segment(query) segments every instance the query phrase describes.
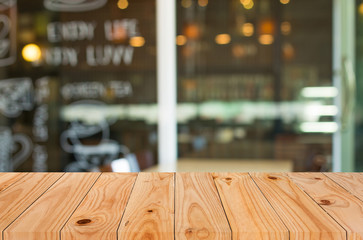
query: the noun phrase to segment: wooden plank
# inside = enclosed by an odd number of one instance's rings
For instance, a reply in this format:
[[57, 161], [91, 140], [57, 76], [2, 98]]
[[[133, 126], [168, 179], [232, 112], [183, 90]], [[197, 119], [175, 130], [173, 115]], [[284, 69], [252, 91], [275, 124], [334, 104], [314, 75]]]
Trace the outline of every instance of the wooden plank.
[[99, 176], [101, 173], [67, 173], [53, 185], [33, 204], [3, 232], [4, 239], [18, 240], [21, 239], [33, 240], [46, 239], [59, 239], [60, 235], [60, 231], [63, 226]]
[[279, 239], [277, 240], [289, 239], [289, 234], [287, 229], [252, 179], [248, 173], [214, 173], [213, 176], [228, 219], [232, 230], [233, 239], [244, 239], [248, 240], [253, 239]]
[[174, 239], [174, 173], [139, 173], [132, 192], [123, 217], [118, 232], [118, 239]]
[[347, 238], [350, 240], [363, 240], [363, 204], [360, 200], [330, 179], [321, 173], [289, 173], [288, 176], [296, 183], [331, 216], [347, 231]]
[[212, 239], [216, 240], [221, 239], [231, 239], [231, 232], [223, 207], [221, 203], [212, 177], [210, 173], [176, 173], [175, 202], [175, 239]]
[[119, 225], [127, 203], [134, 183], [137, 175], [137, 173], [103, 173], [74, 213], [61, 232], [61, 239], [75, 239], [79, 240], [86, 239], [117, 239], [117, 229]]
[[361, 173], [324, 173], [324, 174], [351, 193], [363, 201], [363, 174]]
[[333, 219], [316, 203], [283, 173], [278, 174], [258, 173], [250, 173], [256, 183], [282, 220], [287, 227], [290, 233], [290, 239], [346, 239], [346, 231]]
[[[18, 181], [14, 183], [11, 187], [6, 189], [0, 196], [0, 232], [2, 233], [4, 229], [8, 226], [27, 208], [35, 201], [56, 181], [64, 174], [61, 173], [30, 173], [21, 175], [25, 176]], [[1, 233], [0, 239], [2, 239], [2, 235]]]
[[10, 173], [0, 173], [0, 193], [17, 181], [25, 176], [28, 173], [18, 173], [12, 172]]

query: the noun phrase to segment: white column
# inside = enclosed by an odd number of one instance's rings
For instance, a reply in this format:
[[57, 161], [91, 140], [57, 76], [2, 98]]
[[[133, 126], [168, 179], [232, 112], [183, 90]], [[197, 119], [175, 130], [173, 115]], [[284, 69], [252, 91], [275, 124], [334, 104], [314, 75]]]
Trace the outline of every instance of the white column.
[[177, 151], [176, 99], [176, 45], [175, 41], [176, 31], [176, 17], [175, 0], [156, 0], [157, 29], [157, 74], [158, 106], [158, 142], [159, 166], [159, 171], [176, 171]]
[[[350, 96], [354, 93], [342, 91], [347, 91], [343, 78], [347, 78], [346, 71], [343, 66], [343, 59], [347, 60], [353, 67], [355, 60], [355, 13], [356, 9], [354, 0], [334, 0], [333, 5], [333, 83], [339, 90], [340, 96], [335, 99], [335, 103], [339, 109], [339, 114], [336, 120], [340, 126], [340, 130], [333, 135], [333, 172], [348, 171], [354, 171], [354, 110], [348, 113], [343, 111], [347, 104], [347, 102], [343, 102], [344, 95]], [[345, 128], [343, 129], [341, 119], [345, 119]], [[348, 116], [342, 116], [342, 114], [348, 114]]]

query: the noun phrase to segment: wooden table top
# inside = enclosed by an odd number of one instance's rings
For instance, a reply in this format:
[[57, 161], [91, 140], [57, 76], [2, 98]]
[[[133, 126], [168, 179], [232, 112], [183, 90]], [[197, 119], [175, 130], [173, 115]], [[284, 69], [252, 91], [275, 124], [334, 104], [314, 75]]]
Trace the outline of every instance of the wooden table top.
[[98, 240], [117, 239], [243, 239], [249, 240], [263, 239], [363, 239], [363, 173], [176, 173], [19, 173], [0, 173], [0, 229], [2, 233], [0, 239], [22, 240], [61, 239], [94, 239]]

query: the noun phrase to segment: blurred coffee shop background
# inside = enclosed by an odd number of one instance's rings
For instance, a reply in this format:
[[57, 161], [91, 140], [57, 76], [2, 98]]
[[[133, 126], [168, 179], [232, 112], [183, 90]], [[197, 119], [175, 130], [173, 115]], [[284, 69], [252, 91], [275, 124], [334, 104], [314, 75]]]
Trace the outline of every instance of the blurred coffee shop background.
[[140, 169], [147, 171], [223, 171], [363, 171], [363, 166], [363, 96], [359, 94], [363, 86], [363, 0], [210, 0], [123, 0], [0, 0], [0, 171], [92, 171], [112, 168], [121, 171]]

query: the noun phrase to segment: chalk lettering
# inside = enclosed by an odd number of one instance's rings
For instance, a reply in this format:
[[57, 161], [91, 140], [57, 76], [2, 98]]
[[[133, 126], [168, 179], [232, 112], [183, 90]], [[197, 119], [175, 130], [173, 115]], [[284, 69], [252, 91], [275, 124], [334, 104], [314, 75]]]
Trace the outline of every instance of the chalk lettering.
[[45, 52], [45, 59], [46, 63], [51, 65], [58, 66], [63, 65], [63, 66], [67, 65], [76, 66], [78, 63], [78, 57], [79, 51], [73, 48], [61, 47], [53, 47], [55, 48], [46, 49]]
[[33, 171], [36, 172], [46, 172], [48, 169], [47, 163], [48, 155], [47, 151], [45, 146], [40, 145], [36, 144], [34, 147], [33, 154], [32, 153], [33, 161]]
[[94, 38], [94, 32], [96, 27], [96, 23], [92, 22], [74, 21], [70, 21], [72, 22], [64, 22], [66, 23], [58, 22], [52, 22], [47, 25], [47, 30], [48, 40], [51, 42], [72, 41], [91, 40]]
[[97, 82], [80, 82], [68, 83], [62, 86], [61, 90], [61, 94], [63, 98], [67, 100], [78, 99], [95, 99], [99, 98], [106, 97], [111, 94], [116, 98], [123, 98], [129, 96], [133, 94], [132, 86], [130, 82], [122, 81], [111, 81], [107, 83]]
[[37, 108], [36, 109], [34, 114], [33, 129], [33, 134], [37, 142], [46, 142], [48, 139], [48, 132], [47, 121], [49, 117], [48, 111], [48, 107], [45, 103]]
[[96, 66], [100, 65], [103, 66], [112, 64], [118, 66], [116, 65], [120, 65], [122, 61], [127, 65], [131, 65], [133, 56], [133, 51], [134, 49], [130, 46], [124, 46], [120, 45], [116, 46], [109, 45], [101, 46], [96, 46], [96, 47], [89, 45], [86, 50], [86, 55], [87, 63], [91, 66]]
[[124, 19], [120, 20], [108, 20], [104, 22], [104, 27], [105, 35], [106, 39], [110, 41], [119, 40], [123, 38], [137, 36], [135, 35], [139, 35], [138, 26], [137, 28], [138, 23], [138, 19]]

